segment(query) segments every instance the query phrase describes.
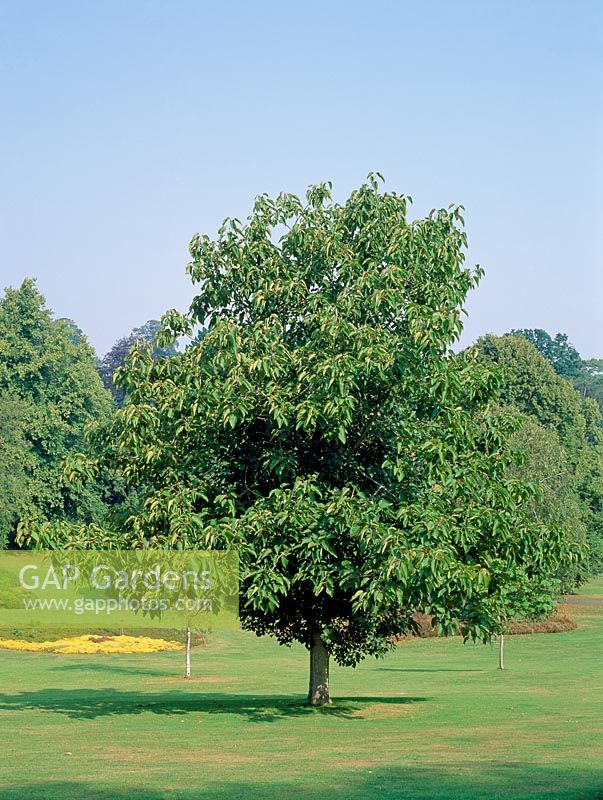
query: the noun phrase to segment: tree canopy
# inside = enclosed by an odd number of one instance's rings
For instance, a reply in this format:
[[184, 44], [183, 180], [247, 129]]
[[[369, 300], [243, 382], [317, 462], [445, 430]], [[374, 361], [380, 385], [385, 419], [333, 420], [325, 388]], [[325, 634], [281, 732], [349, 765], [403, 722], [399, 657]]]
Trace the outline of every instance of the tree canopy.
[[71, 321], [53, 319], [33, 281], [25, 280], [19, 289], [7, 289], [0, 303], [0, 494], [4, 503], [0, 518], [0, 542], [12, 541], [18, 521], [25, 518], [93, 520], [102, 507], [99, 494], [91, 488], [84, 490], [66, 484], [62, 472], [62, 461], [69, 452], [85, 447], [84, 430], [90, 422], [107, 422], [113, 405], [94, 368], [94, 353], [83, 335], [75, 335]]
[[[521, 456], [513, 471], [521, 480], [537, 483], [539, 491], [528, 501], [529, 513], [533, 519], [544, 522], [548, 527], [562, 530], [567, 537], [585, 546], [589, 542], [588, 527], [590, 514], [581, 497], [579, 479], [556, 430], [541, 426], [535, 418], [513, 410], [519, 424], [511, 439], [512, 445]], [[589, 563], [591, 559], [587, 558], [561, 565], [558, 574], [561, 592], [572, 592], [593, 574]]]
[[[342, 204], [333, 202], [329, 184], [310, 188], [305, 202], [290, 194], [258, 198], [248, 221], [226, 220], [215, 242], [206, 236], [194, 236], [188, 270], [199, 291], [186, 315], [172, 311], [164, 316], [165, 342], [204, 326], [207, 334], [173, 358], [154, 361], [149, 348], [135, 348], [116, 377], [128, 398], [109, 425], [92, 439], [97, 458], [79, 465], [80, 474], [106, 468], [121, 470], [127, 485], [141, 490], [141, 506], [114, 536], [134, 546], [237, 548], [241, 565], [241, 618], [244, 628], [273, 635], [283, 644], [301, 641], [311, 652], [310, 703], [328, 702], [328, 658], [351, 666], [367, 655], [384, 653], [396, 635], [412, 629], [415, 610], [431, 612], [440, 631], [486, 640], [512, 609], [551, 607], [553, 586], [551, 575], [569, 550], [562, 534], [529, 517], [530, 486], [511, 473], [513, 454], [508, 439], [515, 423], [493, 407], [499, 390], [498, 371], [469, 351], [455, 355], [450, 346], [459, 338], [463, 302], [482, 274], [464, 266], [465, 235], [461, 207], [432, 211], [425, 219], [408, 220], [409, 197], [382, 192], [373, 176]], [[110, 532], [82, 528], [70, 535], [83, 546], [110, 539]]]
[[603, 412], [603, 361], [599, 359], [583, 360], [577, 351], [571, 344], [566, 334], [559, 333], [554, 337], [541, 329], [522, 329], [511, 331], [510, 335], [521, 337], [530, 342], [538, 351], [553, 367], [558, 374], [569, 380], [584, 397], [592, 397], [597, 403], [602, 414]]
[[521, 337], [529, 341], [552, 366], [558, 374], [567, 377], [572, 377], [578, 374], [582, 365], [582, 359], [577, 351], [570, 342], [566, 334], [558, 333], [553, 337], [542, 329], [520, 329], [511, 331], [510, 335]]
[[[579, 582], [603, 569], [603, 420], [597, 403], [591, 398], [582, 396], [569, 381], [556, 372], [548, 360], [525, 338], [508, 335], [503, 337], [487, 336], [479, 340], [476, 346], [481, 358], [499, 366], [502, 370], [501, 403], [516, 409], [529, 420], [521, 448], [527, 458], [530, 478], [542, 483], [545, 497], [549, 497], [548, 510], [541, 506], [542, 513], [550, 520], [552, 512], [573, 538], [582, 539], [584, 529], [590, 550], [589, 559], [577, 567], [576, 577]], [[554, 461], [558, 461], [553, 482], [556, 487], [554, 499], [547, 489], [551, 484]], [[556, 507], [553, 513], [551, 500]]]

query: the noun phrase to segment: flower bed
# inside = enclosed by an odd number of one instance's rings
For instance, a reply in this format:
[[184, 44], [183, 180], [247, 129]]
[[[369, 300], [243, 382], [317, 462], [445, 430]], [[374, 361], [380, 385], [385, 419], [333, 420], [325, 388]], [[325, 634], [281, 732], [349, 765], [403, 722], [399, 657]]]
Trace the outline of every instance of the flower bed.
[[82, 635], [50, 641], [35, 642], [16, 639], [0, 639], [0, 648], [23, 651], [70, 654], [94, 654], [105, 653], [110, 654], [145, 653], [180, 650], [183, 645], [177, 642], [142, 636], [136, 636], [118, 635], [114, 636]]

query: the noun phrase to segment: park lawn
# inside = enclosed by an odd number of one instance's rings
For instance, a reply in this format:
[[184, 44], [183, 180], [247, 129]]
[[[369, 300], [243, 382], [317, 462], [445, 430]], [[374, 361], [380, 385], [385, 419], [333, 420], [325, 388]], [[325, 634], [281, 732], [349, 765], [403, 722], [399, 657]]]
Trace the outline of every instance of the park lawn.
[[208, 646], [193, 651], [194, 680], [182, 680], [183, 657], [180, 653], [110, 656], [68, 656], [0, 651], [0, 800], [177, 800], [265, 798], [269, 800], [387, 800], [562, 799], [603, 798], [602, 758], [603, 584], [603, 579], [584, 589], [584, 605], [569, 605], [562, 610], [576, 617], [579, 629], [564, 633], [517, 636], [507, 639], [505, 673], [498, 672], [496, 647], [464, 645], [460, 639], [406, 641], [384, 660], [363, 662], [356, 670], [333, 667], [331, 677], [334, 705], [326, 709], [308, 709], [303, 705], [308, 657], [302, 647], [281, 648], [271, 640], [244, 633], [214, 634]]

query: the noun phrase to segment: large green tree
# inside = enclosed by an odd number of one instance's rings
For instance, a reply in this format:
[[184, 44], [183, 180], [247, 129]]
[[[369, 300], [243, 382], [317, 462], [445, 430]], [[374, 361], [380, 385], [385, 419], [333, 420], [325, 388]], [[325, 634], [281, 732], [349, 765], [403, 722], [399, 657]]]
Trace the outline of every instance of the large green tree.
[[[526, 337], [509, 336], [485, 336], [477, 342], [476, 350], [482, 359], [499, 367], [502, 375], [501, 402], [518, 410], [530, 420], [521, 448], [527, 458], [532, 479], [539, 480], [545, 489], [551, 483], [553, 462], [558, 461], [555, 482], [555, 517], [560, 518], [562, 503], [572, 514], [564, 513], [563, 525], [571, 535], [579, 539], [585, 526], [590, 552], [588, 560], [572, 570], [579, 581], [603, 569], [603, 430], [601, 413], [594, 399], [582, 396], [569, 381], [556, 372], [551, 364]], [[534, 424], [548, 432], [546, 439], [541, 435], [537, 436]], [[550, 520], [551, 507], [550, 502], [544, 516]]]
[[67, 519], [90, 521], [99, 517], [103, 505], [98, 490], [93, 487], [82, 489], [67, 484], [62, 473], [63, 460], [68, 454], [84, 447], [84, 431], [90, 422], [107, 422], [112, 410], [111, 397], [104, 389], [94, 367], [94, 353], [83, 335], [75, 336], [72, 324], [67, 321], [53, 319], [33, 281], [25, 280], [19, 289], [7, 289], [0, 303], [0, 496], [3, 508], [0, 514], [0, 542], [12, 542], [17, 524], [22, 518]]
[[[332, 201], [328, 184], [310, 188], [305, 202], [290, 194], [258, 198], [248, 221], [226, 220], [215, 242], [202, 235], [192, 239], [189, 273], [200, 289], [187, 315], [170, 312], [163, 319], [171, 339], [204, 327], [206, 335], [174, 358], [154, 361], [148, 348], [137, 347], [117, 377], [127, 394], [126, 405], [93, 441], [99, 459], [79, 463], [77, 472], [120, 468], [129, 487], [141, 487], [142, 505], [113, 536], [134, 546], [237, 548], [241, 565], [241, 621], [246, 629], [275, 636], [280, 643], [302, 642], [310, 651], [309, 703], [329, 702], [329, 657], [351, 666], [367, 655], [380, 655], [392, 646], [392, 637], [412, 629], [415, 610], [429, 611], [441, 631], [486, 640], [521, 602], [540, 609], [551, 606], [553, 585], [549, 579], [568, 547], [561, 536], [527, 515], [531, 488], [510, 474], [512, 455], [507, 440], [513, 424], [490, 405], [498, 390], [497, 373], [470, 353], [455, 354], [450, 348], [460, 334], [462, 305], [482, 272], [465, 268], [461, 209], [452, 207], [410, 222], [407, 197], [381, 191], [373, 177], [341, 204]], [[87, 528], [70, 533], [72, 544], [110, 543], [111, 533]]]

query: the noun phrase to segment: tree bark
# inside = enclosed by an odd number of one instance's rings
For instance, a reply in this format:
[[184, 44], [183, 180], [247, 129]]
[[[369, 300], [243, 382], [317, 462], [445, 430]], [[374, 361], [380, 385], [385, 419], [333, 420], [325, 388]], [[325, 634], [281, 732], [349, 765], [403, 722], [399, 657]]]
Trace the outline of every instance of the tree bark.
[[504, 636], [501, 632], [499, 635], [499, 665], [498, 670], [504, 670]]
[[331, 702], [329, 692], [329, 653], [327, 648], [322, 640], [320, 632], [313, 632], [311, 636], [310, 649], [310, 677], [308, 699], [309, 706], [322, 706]]
[[186, 647], [185, 673], [184, 678], [191, 678], [191, 631], [190, 626], [187, 626]]

